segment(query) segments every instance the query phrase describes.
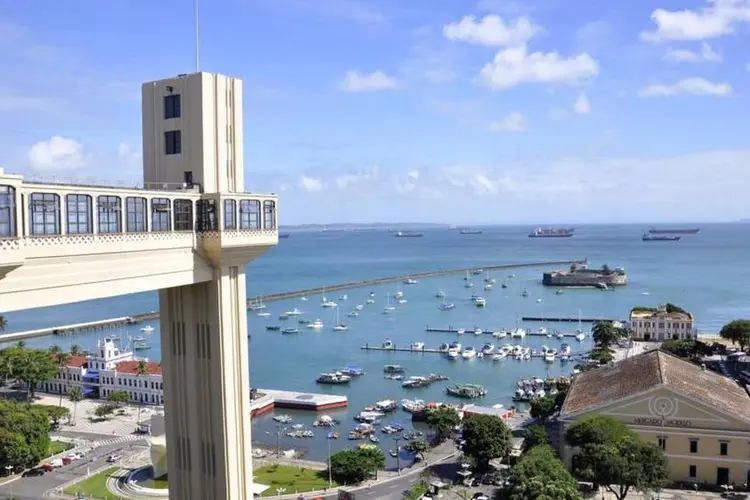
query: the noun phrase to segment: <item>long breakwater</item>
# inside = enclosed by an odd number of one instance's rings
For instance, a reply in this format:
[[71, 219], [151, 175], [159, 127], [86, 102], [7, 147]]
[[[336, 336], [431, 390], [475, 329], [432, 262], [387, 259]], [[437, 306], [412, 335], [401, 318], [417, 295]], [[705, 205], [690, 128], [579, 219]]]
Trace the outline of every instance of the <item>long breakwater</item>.
[[[490, 265], [465, 268], [446, 269], [370, 279], [304, 289], [252, 297], [247, 298], [247, 306], [258, 303], [261, 299], [265, 302], [270, 302], [326, 293], [399, 282], [408, 279], [422, 279], [457, 274], [470, 273], [478, 269], [487, 272], [525, 268], [560, 266], [569, 266], [573, 264], [583, 264], [585, 260], [552, 261]], [[158, 310], [124, 317], [106, 319], [83, 323], [68, 325], [62, 325], [1, 335], [0, 342], [7, 342], [54, 334], [69, 334], [110, 329], [116, 328], [125, 323], [131, 324], [160, 318]]]

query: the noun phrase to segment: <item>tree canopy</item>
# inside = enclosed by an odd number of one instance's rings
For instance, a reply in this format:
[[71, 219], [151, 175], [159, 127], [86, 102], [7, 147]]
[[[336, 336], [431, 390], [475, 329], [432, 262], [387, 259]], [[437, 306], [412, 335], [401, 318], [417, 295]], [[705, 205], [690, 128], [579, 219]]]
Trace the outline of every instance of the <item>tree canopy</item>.
[[7, 379], [16, 379], [26, 384], [30, 397], [34, 397], [37, 385], [53, 378], [59, 373], [59, 368], [55, 359], [47, 349], [39, 349], [27, 348], [19, 343], [0, 351], [0, 377]]
[[481, 471], [487, 469], [490, 461], [497, 458], [504, 458], [509, 454], [511, 432], [501, 419], [492, 415], [472, 415], [464, 420], [462, 436], [465, 441], [464, 453], [474, 459]]
[[376, 474], [378, 470], [384, 468], [385, 464], [385, 457], [379, 448], [372, 447], [365, 447], [360, 449], [348, 450], [343, 450], [331, 455], [330, 460], [331, 474], [336, 481], [341, 484], [347, 484], [358, 483]]
[[541, 425], [531, 425], [524, 430], [524, 450], [527, 451], [535, 447], [549, 444], [550, 440], [545, 427]]
[[734, 320], [723, 326], [720, 331], [720, 335], [723, 339], [730, 340], [734, 344], [739, 344], [740, 348], [744, 351], [746, 347], [750, 345], [750, 320], [740, 319], [738, 320]]
[[574, 472], [580, 479], [604, 486], [609, 491], [619, 500], [624, 500], [631, 489], [645, 492], [659, 490], [665, 485], [669, 475], [667, 459], [662, 449], [653, 444], [641, 441], [637, 435], [620, 422], [610, 417], [597, 416], [582, 420], [571, 425], [565, 435], [566, 443], [581, 450], [574, 462]]
[[701, 341], [692, 339], [686, 339], [682, 340], [672, 340], [664, 341], [659, 348], [678, 357], [691, 360], [712, 354], [713, 350], [713, 347]]
[[409, 441], [406, 445], [404, 445], [403, 449], [415, 455], [415, 460], [421, 460], [424, 458], [424, 454], [428, 451], [429, 447], [426, 441], [420, 439], [418, 440]]
[[600, 348], [607, 349], [616, 344], [620, 340], [626, 337], [627, 333], [624, 329], [617, 327], [610, 321], [596, 321], [592, 328], [592, 334], [595, 344]]
[[7, 321], [5, 317], [1, 315], [0, 316], [0, 332], [4, 332], [7, 327]]
[[452, 430], [460, 424], [461, 420], [457, 411], [453, 408], [449, 406], [439, 406], [429, 411], [427, 418], [427, 423], [435, 434], [435, 441], [439, 443], [442, 442], [449, 437]]
[[534, 399], [532, 399], [530, 407], [530, 415], [537, 420], [543, 423], [545, 422], [558, 410], [555, 396], [544, 395], [546, 396]]
[[34, 466], [46, 456], [49, 450], [50, 442], [50, 416], [48, 409], [60, 410], [56, 407], [43, 407], [4, 400], [0, 400], [0, 464], [5, 465], [13, 465], [27, 467]]
[[578, 490], [578, 483], [565, 468], [551, 447], [547, 445], [541, 445], [535, 447], [525, 454], [523, 458], [513, 467], [509, 479], [509, 486], [505, 497], [509, 500], [578, 500], [582, 498]]

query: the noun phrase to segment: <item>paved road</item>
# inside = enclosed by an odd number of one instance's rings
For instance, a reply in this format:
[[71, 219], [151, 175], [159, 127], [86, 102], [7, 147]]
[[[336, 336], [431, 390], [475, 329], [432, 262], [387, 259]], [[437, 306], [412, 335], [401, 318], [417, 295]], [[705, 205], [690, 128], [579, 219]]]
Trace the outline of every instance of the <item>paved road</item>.
[[20, 478], [8, 484], [0, 486], [0, 499], [12, 497], [21, 500], [38, 500], [45, 497], [47, 492], [55, 489], [75, 479], [79, 479], [86, 475], [88, 471], [92, 472], [107, 465], [106, 459], [110, 454], [121, 453], [125, 458], [145, 449], [146, 443], [141, 441], [131, 441], [123, 443], [117, 443], [101, 445], [88, 453], [84, 458], [45, 474], [43, 476]]

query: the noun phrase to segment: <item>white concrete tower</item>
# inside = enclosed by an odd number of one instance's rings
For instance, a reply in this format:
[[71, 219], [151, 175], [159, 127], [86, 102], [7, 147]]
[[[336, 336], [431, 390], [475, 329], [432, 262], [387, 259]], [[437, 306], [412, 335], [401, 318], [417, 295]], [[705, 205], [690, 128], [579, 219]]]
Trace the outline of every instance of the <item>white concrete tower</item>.
[[252, 475], [249, 373], [245, 266], [257, 253], [242, 247], [222, 248], [219, 218], [222, 195], [244, 190], [241, 80], [203, 72], [143, 84], [143, 145], [144, 181], [148, 187], [167, 189], [197, 188], [203, 195], [197, 209], [198, 230], [215, 237], [207, 239], [204, 251], [214, 267], [211, 281], [160, 290], [160, 303], [166, 427], [170, 497], [176, 499], [216, 500], [252, 498]]

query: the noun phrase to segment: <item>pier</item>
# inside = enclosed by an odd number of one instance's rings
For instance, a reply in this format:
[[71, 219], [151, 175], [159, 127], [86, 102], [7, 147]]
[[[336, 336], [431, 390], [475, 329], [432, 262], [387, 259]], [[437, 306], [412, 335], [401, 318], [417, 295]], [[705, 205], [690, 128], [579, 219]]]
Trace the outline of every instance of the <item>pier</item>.
[[[361, 346], [361, 350], [368, 351], [395, 352], [429, 353], [434, 354], [444, 354], [448, 352], [448, 349], [426, 348], [418, 349], [393, 347], [373, 346], [366, 344]], [[543, 358], [544, 354], [533, 350], [530, 354], [531, 358]], [[490, 357], [493, 355], [498, 353], [495, 351], [486, 357]], [[508, 359], [512, 359], [513, 355], [508, 355]]]
[[525, 316], [520, 319], [526, 322], [563, 322], [567, 323], [576, 322], [589, 323], [593, 323], [601, 321], [608, 322], [614, 322], [619, 320], [609, 318], [573, 317], [541, 317]]
[[[247, 308], [261, 300], [269, 302], [320, 294], [324, 292], [334, 292], [403, 281], [409, 278], [420, 279], [470, 272], [480, 268], [484, 271], [510, 270], [514, 269], [555, 266], [568, 266], [572, 264], [582, 264], [586, 260], [571, 260], [567, 261], [554, 261], [493, 265], [464, 268], [448, 269], [416, 273], [351, 282], [329, 286], [311, 288], [247, 298]], [[56, 326], [34, 330], [24, 331], [0, 335], [0, 343], [14, 341], [53, 334], [71, 334], [115, 328], [127, 324], [134, 324], [139, 322], [159, 319], [159, 311], [152, 311], [118, 318], [106, 319], [77, 324]]]
[[316, 411], [323, 411], [347, 406], [349, 399], [345, 396], [326, 394], [305, 393], [290, 391], [259, 389], [257, 390], [258, 398], [251, 400], [251, 416], [257, 416], [275, 408], [298, 409]]
[[[438, 328], [427, 326], [426, 328], [426, 332], [435, 333], [458, 333], [462, 328], [458, 328], [451, 326], [444, 328]], [[547, 337], [549, 334], [531, 331], [526, 331], [526, 336], [539, 337]], [[474, 330], [478, 327], [474, 326], [467, 328], [463, 328], [465, 335], [470, 336], [474, 335], [479, 336], [474, 333]], [[482, 335], [493, 335], [496, 330], [482, 328]], [[575, 338], [577, 333], [566, 333], [560, 332], [565, 338]], [[508, 334], [505, 338], [509, 339], [514, 338]]]

